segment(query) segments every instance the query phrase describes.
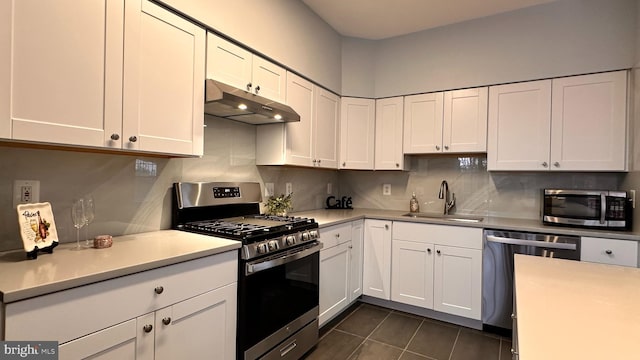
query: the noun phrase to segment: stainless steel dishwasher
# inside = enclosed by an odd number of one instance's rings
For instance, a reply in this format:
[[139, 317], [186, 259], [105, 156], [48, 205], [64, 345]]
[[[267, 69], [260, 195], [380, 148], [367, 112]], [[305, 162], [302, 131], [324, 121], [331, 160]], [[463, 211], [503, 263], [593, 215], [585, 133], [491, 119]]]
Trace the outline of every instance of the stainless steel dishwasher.
[[492, 230], [484, 230], [483, 262], [482, 311], [483, 329], [500, 333], [509, 332], [512, 327], [513, 295], [514, 254], [521, 254], [575, 260], [580, 260], [580, 236], [559, 236], [547, 234]]

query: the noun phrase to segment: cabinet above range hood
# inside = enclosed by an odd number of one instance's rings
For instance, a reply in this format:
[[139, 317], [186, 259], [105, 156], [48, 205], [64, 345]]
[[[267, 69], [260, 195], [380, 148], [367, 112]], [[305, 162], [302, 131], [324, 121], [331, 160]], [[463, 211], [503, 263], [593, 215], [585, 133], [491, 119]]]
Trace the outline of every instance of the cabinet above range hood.
[[289, 106], [231, 86], [215, 80], [207, 79], [205, 86], [205, 100], [204, 113], [215, 116], [255, 125], [300, 121], [300, 116]]

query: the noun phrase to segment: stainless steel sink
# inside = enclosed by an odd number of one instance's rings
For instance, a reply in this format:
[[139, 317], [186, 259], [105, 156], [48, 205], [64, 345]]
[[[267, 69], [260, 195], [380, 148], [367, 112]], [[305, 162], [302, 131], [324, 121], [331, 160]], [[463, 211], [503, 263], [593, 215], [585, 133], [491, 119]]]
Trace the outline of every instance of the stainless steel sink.
[[448, 214], [450, 215], [427, 213], [408, 213], [401, 215], [403, 216], [415, 218], [428, 218], [444, 220], [460, 222], [476, 223], [481, 222], [485, 219], [484, 218], [475, 216]]

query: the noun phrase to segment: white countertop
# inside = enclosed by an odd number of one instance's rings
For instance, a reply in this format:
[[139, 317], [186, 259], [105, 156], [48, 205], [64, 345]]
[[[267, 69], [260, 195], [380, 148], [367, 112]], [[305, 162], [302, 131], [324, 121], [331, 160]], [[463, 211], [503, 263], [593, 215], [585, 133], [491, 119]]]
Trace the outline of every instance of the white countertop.
[[27, 260], [25, 251], [0, 252], [0, 300], [6, 303], [117, 277], [237, 249], [241, 246], [241, 242], [174, 230], [160, 231], [114, 237], [112, 247], [104, 249], [87, 248], [75, 251], [76, 243], [64, 243], [55, 248], [52, 254], [40, 253], [35, 260]]
[[519, 360], [557, 359], [635, 359], [639, 358], [638, 341], [640, 334], [640, 269], [627, 267], [521, 255], [515, 255], [515, 293], [517, 305], [517, 325]]
[[404, 216], [409, 211], [371, 209], [366, 209], [334, 210], [321, 209], [308, 211], [294, 212], [289, 215], [315, 218], [321, 228], [345, 222], [366, 218], [397, 221], [405, 221], [471, 227], [490, 229], [545, 233], [561, 235], [587, 236], [627, 240], [640, 241], [640, 233], [636, 232], [587, 229], [544, 225], [540, 220], [503, 218], [473, 215], [483, 217], [483, 222], [460, 222], [435, 218], [416, 218]]

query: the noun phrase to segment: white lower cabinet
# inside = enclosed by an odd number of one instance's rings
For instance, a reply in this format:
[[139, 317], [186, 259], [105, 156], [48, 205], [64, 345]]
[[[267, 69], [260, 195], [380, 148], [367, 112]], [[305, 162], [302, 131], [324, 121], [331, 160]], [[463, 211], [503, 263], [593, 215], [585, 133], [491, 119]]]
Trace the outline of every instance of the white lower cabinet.
[[391, 300], [477, 320], [481, 320], [482, 246], [482, 229], [440, 225], [424, 224], [405, 222], [393, 222]]
[[390, 300], [391, 288], [391, 237], [392, 221], [366, 219], [364, 225], [364, 233], [363, 286], [363, 294], [381, 299]]
[[320, 253], [320, 286], [319, 309], [319, 326], [323, 325], [341, 312], [362, 293], [362, 221], [354, 221], [356, 222], [337, 225], [320, 230], [320, 240], [323, 244], [323, 248]]
[[601, 238], [589, 237], [581, 237], [581, 261], [593, 262], [600, 263], [633, 267], [638, 267], [638, 261], [639, 249], [637, 241]]
[[4, 321], [4, 340], [34, 339], [60, 342], [60, 359], [149, 359], [208, 358], [215, 352], [215, 359], [235, 360], [236, 313], [237, 309], [237, 253], [233, 251], [151, 270], [11, 303], [5, 304]]

